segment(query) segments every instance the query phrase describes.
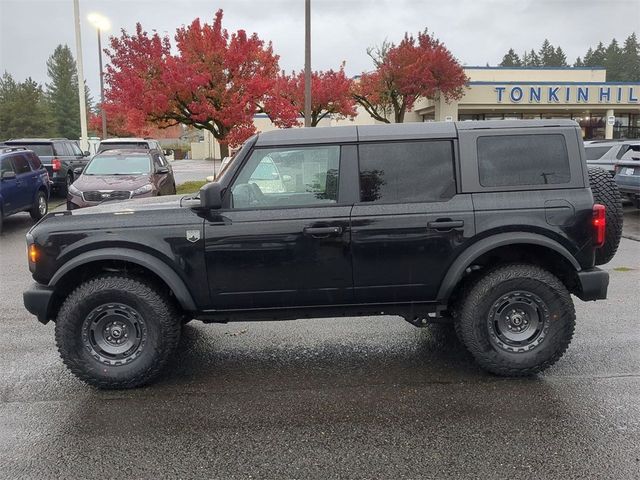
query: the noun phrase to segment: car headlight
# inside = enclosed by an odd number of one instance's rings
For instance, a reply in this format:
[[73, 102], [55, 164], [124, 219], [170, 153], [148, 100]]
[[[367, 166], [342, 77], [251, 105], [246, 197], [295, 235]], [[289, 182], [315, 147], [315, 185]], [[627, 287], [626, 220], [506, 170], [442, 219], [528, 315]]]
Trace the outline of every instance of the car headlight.
[[133, 195], [139, 195], [151, 192], [153, 189], [153, 185], [151, 184], [147, 184], [140, 187], [133, 191]]
[[73, 185], [70, 185], [68, 189], [68, 192], [74, 195], [78, 196], [82, 196], [82, 192], [77, 188]]

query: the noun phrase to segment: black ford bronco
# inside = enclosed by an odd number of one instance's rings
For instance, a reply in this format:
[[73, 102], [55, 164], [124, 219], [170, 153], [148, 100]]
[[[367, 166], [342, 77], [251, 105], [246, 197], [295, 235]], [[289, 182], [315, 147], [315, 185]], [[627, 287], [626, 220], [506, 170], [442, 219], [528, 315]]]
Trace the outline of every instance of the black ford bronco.
[[399, 315], [417, 326], [450, 321], [459, 338], [483, 368], [498, 375], [521, 376], [543, 371], [561, 357], [573, 337], [575, 318], [572, 294], [584, 301], [606, 299], [609, 275], [595, 266], [609, 261], [617, 249], [622, 227], [620, 197], [610, 175], [602, 170], [588, 171], [580, 129], [573, 120], [422, 123], [280, 130], [259, 134], [248, 140], [215, 182], [205, 185], [195, 197], [165, 197], [106, 204], [81, 210], [49, 214], [27, 233], [29, 267], [37, 284], [23, 294], [26, 308], [44, 323], [54, 320], [56, 343], [66, 365], [82, 380], [104, 389], [143, 386], [158, 375], [177, 346], [182, 325], [193, 318], [209, 323], [383, 314]]

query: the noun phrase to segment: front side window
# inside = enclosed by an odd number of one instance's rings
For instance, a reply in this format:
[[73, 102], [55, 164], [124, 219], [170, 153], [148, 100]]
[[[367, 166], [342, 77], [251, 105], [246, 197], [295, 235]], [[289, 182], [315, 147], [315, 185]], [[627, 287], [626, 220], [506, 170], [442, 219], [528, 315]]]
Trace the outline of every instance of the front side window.
[[4, 174], [6, 172], [14, 172], [13, 163], [12, 165], [11, 158], [9, 157], [5, 157], [0, 160], [0, 175]]
[[75, 143], [72, 142], [68, 144], [68, 146], [71, 150], [73, 155], [80, 156], [82, 156], [83, 155], [81, 150], [80, 149]]
[[335, 145], [316, 147], [300, 147], [265, 149], [256, 149], [242, 168], [232, 187], [233, 208], [255, 208], [301, 206], [328, 204], [337, 203], [340, 147]]
[[487, 187], [512, 186], [528, 186], [569, 183], [571, 179], [568, 154], [564, 136], [559, 134], [524, 134], [520, 135], [484, 136], [477, 138], [477, 150], [480, 185]]
[[363, 144], [359, 146], [360, 196], [361, 202], [390, 203], [446, 201], [455, 195], [455, 186], [452, 141], [416, 141]]
[[151, 165], [150, 158], [146, 155], [110, 155], [97, 155], [92, 159], [83, 172], [83, 175], [140, 175], [150, 173], [151, 169]]

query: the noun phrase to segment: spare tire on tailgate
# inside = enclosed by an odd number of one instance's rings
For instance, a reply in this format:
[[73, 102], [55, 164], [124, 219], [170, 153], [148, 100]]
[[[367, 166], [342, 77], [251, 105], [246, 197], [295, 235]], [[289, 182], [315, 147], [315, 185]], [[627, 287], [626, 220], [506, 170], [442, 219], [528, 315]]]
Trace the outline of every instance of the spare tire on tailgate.
[[616, 252], [621, 238], [623, 223], [623, 213], [620, 193], [617, 185], [610, 173], [604, 169], [598, 168], [588, 168], [589, 180], [592, 191], [594, 202], [605, 206], [606, 221], [605, 244], [600, 248], [596, 250], [595, 259], [596, 265], [606, 264], [612, 259]]

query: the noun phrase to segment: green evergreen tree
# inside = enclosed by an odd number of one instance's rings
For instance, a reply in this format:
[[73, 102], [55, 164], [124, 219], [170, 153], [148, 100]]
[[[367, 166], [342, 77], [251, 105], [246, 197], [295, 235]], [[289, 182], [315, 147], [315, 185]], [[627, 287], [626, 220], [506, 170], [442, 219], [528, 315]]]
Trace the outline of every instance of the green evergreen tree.
[[4, 139], [22, 137], [47, 137], [53, 135], [51, 112], [42, 87], [29, 77], [22, 83], [15, 82], [11, 75], [5, 72], [0, 79], [0, 138]]
[[546, 67], [550, 66], [554, 66], [556, 53], [555, 49], [548, 39], [545, 39], [538, 53], [540, 61], [540, 66], [544, 66]]
[[[58, 45], [47, 61], [47, 70], [51, 83], [46, 84], [46, 93], [54, 119], [56, 135], [72, 139], [78, 139], [80, 135], [80, 111], [78, 97], [78, 84], [76, 64], [71, 51], [67, 45]], [[90, 110], [90, 97], [87, 95], [88, 111]], [[85, 94], [89, 93], [85, 84]]]
[[549, 66], [563, 67], [567, 67], [568, 66], [565, 53], [564, 52], [561, 47], [558, 46], [555, 50], [553, 64]]
[[541, 66], [541, 62], [539, 57], [533, 49], [531, 49], [529, 53], [524, 52], [526, 53], [523, 55], [523, 66], [533, 67], [537, 67]]
[[621, 81], [632, 82], [640, 82], [640, 45], [634, 31], [624, 42], [622, 50], [622, 58]]
[[522, 62], [520, 58], [516, 52], [512, 49], [509, 50], [504, 56], [499, 66], [506, 67], [517, 67], [522, 66]]
[[601, 41], [599, 42], [595, 50], [590, 47], [584, 57], [584, 66], [593, 67], [602, 67], [605, 65], [606, 57], [606, 49]]
[[576, 60], [573, 65], [575, 67], [583, 67], [584, 65], [583, 61], [582, 61], [581, 57], [577, 57]]

